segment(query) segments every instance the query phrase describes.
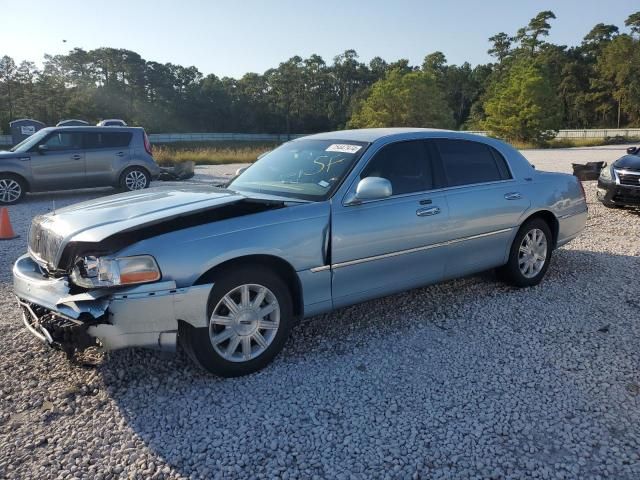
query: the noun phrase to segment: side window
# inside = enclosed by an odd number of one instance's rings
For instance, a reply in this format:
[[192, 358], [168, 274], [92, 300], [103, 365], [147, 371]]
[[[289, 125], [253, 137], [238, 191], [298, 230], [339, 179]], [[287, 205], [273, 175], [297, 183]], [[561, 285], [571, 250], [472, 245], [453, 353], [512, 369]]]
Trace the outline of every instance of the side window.
[[423, 191], [433, 188], [433, 179], [431, 162], [427, 155], [427, 151], [423, 141], [404, 141], [387, 145], [372, 158], [361, 173], [360, 178], [373, 177], [380, 177], [388, 179], [391, 183], [393, 195], [397, 195]]
[[133, 134], [126, 132], [114, 132], [112, 133], [101, 133], [104, 148], [121, 148], [129, 146]]
[[84, 134], [84, 144], [86, 149], [95, 149], [102, 148], [106, 149], [111, 148], [122, 148], [128, 146], [132, 138], [132, 134], [128, 132], [93, 132]]
[[464, 140], [438, 139], [436, 143], [442, 162], [448, 186], [456, 186], [505, 180], [511, 178], [504, 158], [493, 148], [478, 142]]
[[79, 133], [73, 132], [57, 132], [59, 133], [54, 133], [47, 138], [41, 145], [46, 145], [47, 149], [51, 151], [60, 151], [80, 149], [81, 147], [81, 138]]
[[84, 148], [89, 149], [93, 149], [100, 148], [101, 144], [100, 139], [100, 134], [96, 133], [83, 133], [84, 143]]

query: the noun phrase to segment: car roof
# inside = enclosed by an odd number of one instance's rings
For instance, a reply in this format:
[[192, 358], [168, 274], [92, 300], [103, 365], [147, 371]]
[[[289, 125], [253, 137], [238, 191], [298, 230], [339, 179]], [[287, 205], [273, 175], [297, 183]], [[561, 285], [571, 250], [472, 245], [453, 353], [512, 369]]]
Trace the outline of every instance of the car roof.
[[373, 128], [333, 131], [306, 136], [300, 138], [320, 140], [347, 140], [367, 142], [371, 143], [384, 138], [421, 137], [425, 138], [432, 137], [465, 138], [478, 140], [478, 136], [470, 133], [442, 129], [422, 128], [397, 127], [395, 128]]
[[69, 126], [51, 127], [47, 127], [46, 130], [71, 130], [85, 132], [97, 132], [95, 131], [114, 132], [123, 131], [140, 130], [143, 128], [141, 127], [119, 126], [90, 126]]

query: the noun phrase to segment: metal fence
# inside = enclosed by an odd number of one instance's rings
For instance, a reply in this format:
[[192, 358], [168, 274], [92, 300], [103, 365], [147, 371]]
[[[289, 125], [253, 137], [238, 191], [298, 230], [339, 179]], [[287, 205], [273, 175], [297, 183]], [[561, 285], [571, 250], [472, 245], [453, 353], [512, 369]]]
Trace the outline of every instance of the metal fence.
[[629, 129], [597, 129], [575, 130], [560, 130], [556, 136], [556, 138], [601, 138], [621, 136], [624, 137], [640, 137], [640, 128], [631, 128]]
[[302, 134], [259, 134], [237, 133], [169, 133], [165, 134], [150, 134], [149, 137], [152, 143], [192, 142], [238, 141], [242, 142], [246, 141], [251, 142], [282, 142], [305, 135]]
[[[237, 141], [238, 142], [271, 142], [278, 143], [286, 141], [290, 139], [302, 137], [305, 134], [259, 134], [237, 133], [166, 133], [164, 134], [150, 134], [149, 136], [152, 143], [197, 142]], [[631, 128], [627, 129], [605, 129], [561, 130], [557, 133], [556, 138], [600, 138], [621, 136], [626, 137], [640, 137], [640, 128]], [[0, 135], [0, 145], [7, 146], [12, 144], [12, 139], [10, 135]], [[486, 136], [487, 131], [468, 131], [468, 133]]]

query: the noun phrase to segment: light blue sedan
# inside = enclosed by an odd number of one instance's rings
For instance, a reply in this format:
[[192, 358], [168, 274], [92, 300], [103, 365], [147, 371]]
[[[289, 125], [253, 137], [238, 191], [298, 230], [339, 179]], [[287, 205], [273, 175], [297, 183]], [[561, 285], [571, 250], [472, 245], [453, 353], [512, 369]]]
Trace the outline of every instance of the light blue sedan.
[[517, 150], [498, 140], [458, 132], [406, 128], [341, 131], [313, 135], [288, 142], [264, 156], [224, 188], [204, 186], [161, 188], [110, 196], [76, 205], [33, 219], [28, 252], [14, 264], [14, 286], [27, 328], [42, 341], [71, 353], [93, 346], [109, 349], [137, 346], [174, 350], [178, 341], [194, 361], [212, 373], [228, 377], [247, 374], [263, 368], [279, 353], [297, 320], [381, 296], [494, 268], [505, 281], [520, 288], [539, 284], [547, 271], [553, 250], [575, 238], [585, 227], [587, 208], [583, 188], [574, 176], [536, 171]]

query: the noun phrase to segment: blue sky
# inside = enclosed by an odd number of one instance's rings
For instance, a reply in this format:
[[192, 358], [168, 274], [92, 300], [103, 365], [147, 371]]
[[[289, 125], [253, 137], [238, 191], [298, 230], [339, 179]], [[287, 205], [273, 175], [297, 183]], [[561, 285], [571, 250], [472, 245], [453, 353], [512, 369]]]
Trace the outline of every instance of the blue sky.
[[296, 0], [263, 1], [253, 0], [224, 1], [188, 0], [175, 1], [157, 0], [56, 1], [34, 0], [24, 1], [0, 0], [0, 55], [9, 55], [18, 61], [28, 59], [39, 63], [45, 53], [58, 54], [75, 47], [89, 49], [105, 46], [135, 50], [148, 60], [195, 66], [205, 74], [239, 77], [250, 71], [261, 73], [296, 54], [303, 57], [318, 53], [328, 62], [337, 54], [349, 48], [355, 48], [364, 62], [379, 55], [389, 62], [403, 57], [419, 65], [426, 54], [438, 50], [443, 51], [450, 63], [470, 62], [474, 64], [487, 62], [488, 37], [502, 30], [511, 34], [541, 10], [552, 9], [558, 18], [553, 22], [550, 40], [558, 44], [576, 45], [595, 23], [612, 23], [622, 28], [628, 15], [640, 9], [638, 0], [555, 0], [487, 0], [483, 1], [379, 0]]

